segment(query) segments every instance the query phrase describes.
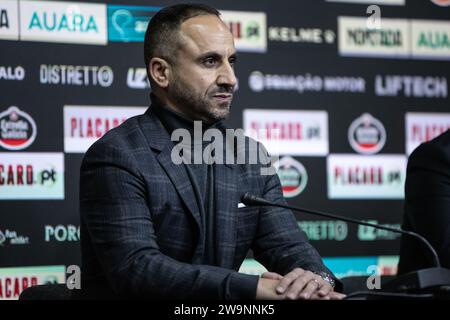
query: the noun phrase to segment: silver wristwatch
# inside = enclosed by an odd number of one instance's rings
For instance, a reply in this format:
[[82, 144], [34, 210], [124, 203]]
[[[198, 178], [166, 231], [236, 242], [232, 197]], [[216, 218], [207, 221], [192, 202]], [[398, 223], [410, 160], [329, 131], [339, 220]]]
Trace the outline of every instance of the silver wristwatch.
[[334, 278], [328, 273], [326, 272], [323, 271], [319, 272], [313, 272], [318, 275], [325, 281], [330, 284], [333, 289], [335, 288], [336, 283]]

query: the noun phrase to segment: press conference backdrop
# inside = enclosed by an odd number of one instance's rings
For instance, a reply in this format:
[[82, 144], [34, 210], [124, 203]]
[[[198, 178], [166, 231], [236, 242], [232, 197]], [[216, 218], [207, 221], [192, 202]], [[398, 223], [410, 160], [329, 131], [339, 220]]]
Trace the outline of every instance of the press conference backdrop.
[[[418, 144], [432, 138], [450, 127], [448, 84], [450, 72], [450, 0], [390, 0], [228, 1], [214, 0], [206, 3], [219, 9], [234, 36], [239, 58], [236, 68], [238, 86], [229, 123], [231, 127], [249, 129], [281, 160], [276, 164], [286, 199], [293, 205], [337, 213], [350, 217], [397, 227], [401, 225], [407, 157]], [[148, 21], [161, 8], [179, 1], [106, 1], [80, 2], [0, 0], [0, 299], [16, 299], [23, 288], [40, 283], [65, 281], [67, 265], [80, 265], [78, 194], [80, 165], [85, 151], [95, 140], [133, 115], [143, 113], [149, 104], [149, 89], [143, 59], [143, 39]], [[296, 214], [300, 226], [325, 259], [325, 263], [339, 276], [371, 273], [394, 274], [398, 259], [399, 237], [395, 234], [308, 215]], [[259, 273], [262, 269], [250, 256], [242, 267], [242, 272]]]

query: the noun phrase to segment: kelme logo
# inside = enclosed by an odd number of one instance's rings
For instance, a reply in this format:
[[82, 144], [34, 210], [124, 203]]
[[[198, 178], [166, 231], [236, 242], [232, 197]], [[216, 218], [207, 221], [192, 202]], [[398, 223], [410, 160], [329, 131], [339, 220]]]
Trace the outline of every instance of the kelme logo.
[[16, 106], [12, 106], [0, 114], [0, 146], [9, 150], [21, 150], [26, 148], [32, 144], [35, 140], [37, 131], [35, 122], [28, 114], [20, 110]]

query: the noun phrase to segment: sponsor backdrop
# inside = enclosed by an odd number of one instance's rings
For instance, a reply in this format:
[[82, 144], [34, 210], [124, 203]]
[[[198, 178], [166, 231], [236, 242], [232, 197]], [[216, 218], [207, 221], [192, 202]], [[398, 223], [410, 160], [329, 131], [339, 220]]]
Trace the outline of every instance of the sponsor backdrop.
[[[421, 142], [429, 140], [450, 127], [449, 87], [450, 67], [450, 0], [398, 0], [370, 1], [356, 0], [250, 1], [246, 2], [211, 0], [209, 4], [219, 9], [235, 38], [239, 59], [236, 70], [239, 83], [229, 122], [232, 127], [245, 129], [251, 135], [264, 142], [269, 150], [280, 157], [275, 165], [282, 182], [285, 196], [291, 204], [392, 226], [401, 225], [407, 157]], [[149, 103], [149, 88], [143, 61], [143, 39], [148, 21], [161, 8], [178, 1], [96, 1], [84, 2], [0, 0], [0, 299], [15, 299], [25, 287], [39, 283], [65, 281], [67, 265], [80, 265], [78, 198], [79, 167], [84, 153], [95, 140], [130, 117], [144, 112]], [[399, 244], [398, 235], [304, 214], [296, 214], [299, 226], [323, 256], [327, 265], [339, 276], [377, 272], [383, 274], [395, 274]], [[249, 256], [242, 268], [242, 272], [259, 273], [263, 269]]]

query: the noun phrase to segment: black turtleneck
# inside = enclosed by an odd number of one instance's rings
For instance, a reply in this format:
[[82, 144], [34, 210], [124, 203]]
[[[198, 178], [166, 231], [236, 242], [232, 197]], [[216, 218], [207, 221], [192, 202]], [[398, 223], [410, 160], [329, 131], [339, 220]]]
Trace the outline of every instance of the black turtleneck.
[[[182, 114], [178, 113], [166, 106], [162, 105], [154, 95], [151, 95], [152, 102], [151, 109], [156, 114], [167, 131], [171, 135], [174, 130], [182, 128], [188, 130], [191, 135], [191, 147], [192, 153], [191, 164], [185, 164], [186, 170], [192, 184], [202, 219], [204, 234], [204, 248], [203, 261], [199, 261], [200, 264], [216, 265], [214, 249], [215, 245], [215, 226], [214, 185], [214, 164], [208, 164], [204, 162], [202, 157], [201, 164], [194, 164], [193, 157], [194, 150], [194, 145], [201, 145], [202, 155], [205, 147], [211, 143], [208, 141], [194, 141], [194, 121], [186, 118]], [[212, 124], [206, 125], [202, 122], [202, 137], [205, 130], [211, 128], [215, 128], [221, 121]]]

